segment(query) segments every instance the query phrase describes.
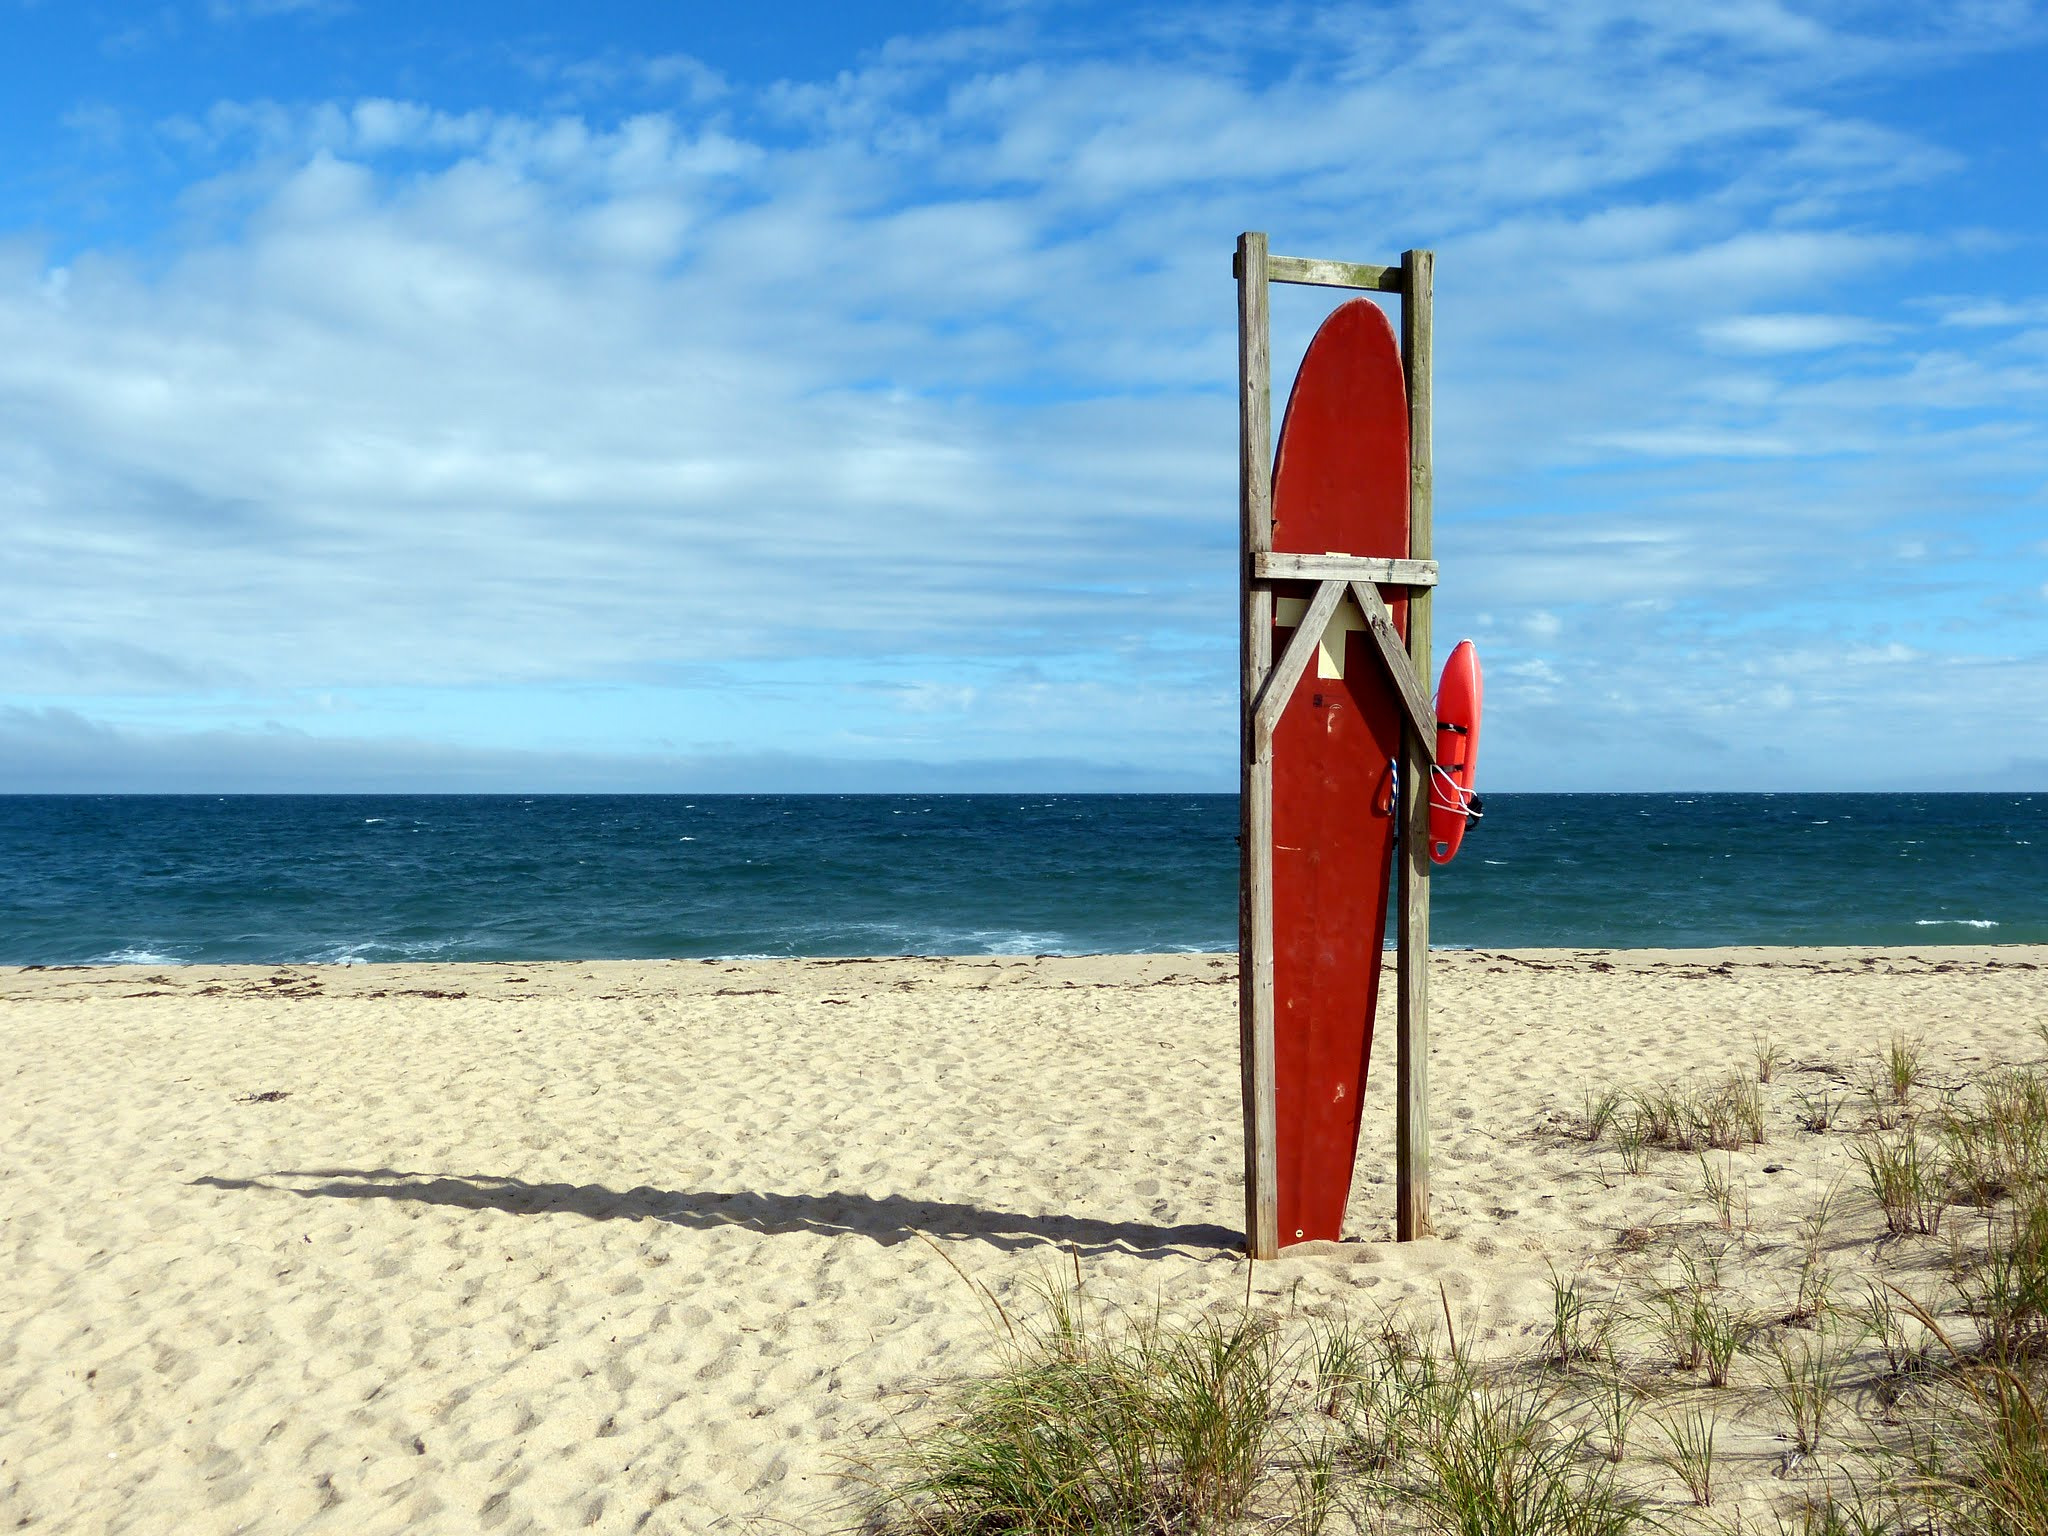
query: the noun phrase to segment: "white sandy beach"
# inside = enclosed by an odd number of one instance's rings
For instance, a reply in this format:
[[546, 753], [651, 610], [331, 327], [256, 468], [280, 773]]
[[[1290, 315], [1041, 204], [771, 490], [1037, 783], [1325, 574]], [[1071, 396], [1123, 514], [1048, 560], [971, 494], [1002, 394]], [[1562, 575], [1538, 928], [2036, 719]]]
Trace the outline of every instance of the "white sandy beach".
[[[0, 970], [0, 1528], [87, 1532], [827, 1531], [853, 1522], [844, 1468], [989, 1359], [989, 1316], [963, 1274], [1017, 1310], [1071, 1245], [1092, 1292], [1111, 1304], [1234, 1307], [1244, 1295], [1234, 957]], [[1447, 953], [1434, 957], [1434, 1239], [1392, 1243], [1391, 1027], [1382, 1031], [1346, 1240], [1255, 1267], [1254, 1301], [1297, 1314], [1448, 1302], [1486, 1348], [1522, 1347], [1548, 1318], [1551, 1266], [1615, 1285], [1655, 1267], [1661, 1246], [1715, 1230], [1696, 1156], [1657, 1152], [1642, 1178], [1565, 1132], [1589, 1087], [1709, 1079], [1753, 1062], [1753, 1035], [1777, 1044], [1766, 1144], [1723, 1156], [1748, 1203], [1727, 1262], [1760, 1292], [1791, 1287], [1794, 1224], [1847, 1171], [1835, 1262], [1868, 1264], [1878, 1228], [1843, 1136], [1796, 1129], [1796, 1095], [1846, 1087], [1898, 1029], [1923, 1038], [1930, 1080], [1954, 1085], [1995, 1060], [2039, 1060], [2048, 1005], [2048, 948]], [[1789, 1492], [1769, 1429], [1732, 1424], [1725, 1504], [1763, 1520]]]

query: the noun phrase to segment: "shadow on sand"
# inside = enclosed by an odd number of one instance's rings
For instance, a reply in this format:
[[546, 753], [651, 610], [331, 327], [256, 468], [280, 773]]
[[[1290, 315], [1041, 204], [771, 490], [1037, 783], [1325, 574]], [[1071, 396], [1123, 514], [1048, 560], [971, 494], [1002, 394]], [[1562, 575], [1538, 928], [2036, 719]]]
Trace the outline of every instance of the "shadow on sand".
[[1117, 1251], [1142, 1254], [1189, 1248], [1213, 1252], [1242, 1248], [1240, 1233], [1214, 1224], [1155, 1225], [1072, 1216], [993, 1211], [965, 1204], [843, 1192], [792, 1194], [757, 1191], [665, 1190], [642, 1186], [621, 1192], [595, 1184], [535, 1183], [493, 1175], [434, 1175], [391, 1168], [280, 1170], [264, 1178], [200, 1177], [192, 1184], [222, 1190], [266, 1190], [313, 1198], [411, 1201], [469, 1209], [493, 1209], [516, 1215], [568, 1213], [595, 1220], [651, 1220], [700, 1229], [735, 1226], [765, 1233], [855, 1234], [889, 1246], [921, 1235], [976, 1240], [1010, 1251], [1048, 1243], [1091, 1253]]

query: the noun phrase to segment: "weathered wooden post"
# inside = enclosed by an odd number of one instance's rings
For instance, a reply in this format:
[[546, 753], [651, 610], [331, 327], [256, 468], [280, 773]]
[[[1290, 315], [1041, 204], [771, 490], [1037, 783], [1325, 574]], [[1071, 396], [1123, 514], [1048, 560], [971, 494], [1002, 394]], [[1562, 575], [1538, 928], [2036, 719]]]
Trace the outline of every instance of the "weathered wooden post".
[[[1403, 731], [1402, 780], [1407, 789], [1399, 857], [1397, 1077], [1397, 1241], [1408, 1241], [1431, 1233], [1428, 1111], [1430, 867], [1429, 847], [1434, 741], [1420, 741], [1411, 725]], [[1402, 257], [1402, 348], [1410, 421], [1410, 559], [1433, 559], [1432, 361], [1433, 337], [1433, 252], [1409, 249]], [[1413, 675], [1427, 683], [1432, 674], [1432, 588], [1411, 589], [1407, 612], [1407, 651]]]
[[1272, 589], [1254, 580], [1254, 556], [1271, 551], [1271, 422], [1267, 242], [1264, 233], [1244, 233], [1239, 241], [1241, 710], [1240, 1034], [1243, 1081], [1247, 1204], [1247, 1253], [1253, 1258], [1273, 1258], [1278, 1254], [1272, 873], [1272, 776], [1270, 751], [1261, 750], [1255, 716], [1258, 694], [1272, 667]]
[[[1247, 1254], [1257, 1260], [1279, 1253], [1275, 1054], [1271, 719], [1299, 676], [1300, 656], [1286, 677], [1274, 676], [1272, 580], [1279, 574], [1322, 582], [1305, 627], [1319, 631], [1343, 584], [1357, 601], [1403, 708], [1397, 951], [1397, 1237], [1404, 1241], [1430, 1233], [1427, 1110], [1429, 878], [1428, 838], [1435, 723], [1428, 710], [1431, 640], [1430, 590], [1433, 584], [1431, 413], [1433, 253], [1408, 250], [1397, 267], [1271, 256], [1264, 233], [1241, 234], [1234, 264], [1239, 290], [1241, 727], [1240, 748], [1240, 1035], [1244, 1120]], [[1277, 281], [1394, 293], [1402, 296], [1402, 359], [1409, 409], [1411, 522], [1408, 559], [1371, 561], [1346, 557], [1311, 560], [1273, 555], [1269, 282]], [[1406, 652], [1398, 645], [1375, 582], [1408, 589]]]

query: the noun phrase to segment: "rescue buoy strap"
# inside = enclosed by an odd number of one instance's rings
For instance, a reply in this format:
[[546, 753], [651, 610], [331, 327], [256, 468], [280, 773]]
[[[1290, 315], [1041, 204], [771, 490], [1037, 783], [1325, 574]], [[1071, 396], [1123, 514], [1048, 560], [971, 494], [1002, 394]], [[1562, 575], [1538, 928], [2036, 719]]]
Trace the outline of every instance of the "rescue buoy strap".
[[1431, 764], [1432, 806], [1455, 812], [1470, 818], [1484, 814], [1476, 807], [1478, 798], [1473, 791], [1459, 784], [1455, 777], [1440, 764]]

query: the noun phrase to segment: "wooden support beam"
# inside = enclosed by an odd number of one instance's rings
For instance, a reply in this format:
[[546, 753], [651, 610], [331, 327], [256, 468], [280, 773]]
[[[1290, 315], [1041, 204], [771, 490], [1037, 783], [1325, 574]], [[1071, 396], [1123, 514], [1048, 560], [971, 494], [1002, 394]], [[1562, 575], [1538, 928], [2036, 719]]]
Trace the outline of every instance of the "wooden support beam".
[[1387, 607], [1372, 584], [1354, 581], [1348, 585], [1365, 618], [1367, 629], [1384, 672], [1395, 691], [1404, 711], [1404, 748], [1410, 735], [1423, 744], [1429, 761], [1433, 763], [1435, 720], [1432, 699], [1413, 670], [1410, 658]]
[[1323, 635], [1347, 590], [1343, 581], [1325, 581], [1318, 587], [1293, 635], [1254, 702], [1254, 751], [1262, 756], [1270, 758], [1272, 736], [1279, 717], [1319, 646]]
[[1336, 554], [1310, 555], [1270, 552], [1253, 557], [1252, 570], [1253, 580], [1343, 580], [1413, 588], [1434, 586], [1439, 579], [1436, 562]]
[[[1403, 710], [1398, 912], [1397, 1121], [1397, 1237], [1405, 1241], [1431, 1233], [1428, 1087], [1429, 813], [1435, 722], [1426, 684], [1431, 672], [1431, 595], [1438, 575], [1433, 556], [1433, 253], [1411, 249], [1397, 268], [1272, 256], [1262, 232], [1241, 235], [1233, 268], [1239, 284], [1241, 729], [1240, 1023], [1246, 1170], [1246, 1249], [1252, 1259], [1278, 1255], [1274, 1056], [1274, 974], [1271, 734], [1347, 588], [1357, 601]], [[1272, 553], [1269, 283], [1277, 281], [1402, 294], [1402, 346], [1410, 415], [1411, 535], [1407, 559], [1368, 560], [1349, 556], [1277, 556]], [[1317, 581], [1317, 592], [1275, 672], [1272, 655], [1274, 581]], [[1377, 587], [1407, 588], [1408, 624], [1404, 648]]]
[[1269, 272], [1266, 235], [1251, 231], [1240, 236], [1235, 266], [1238, 278], [1241, 561], [1240, 1021], [1246, 1204], [1246, 1251], [1250, 1259], [1273, 1259], [1278, 1255], [1276, 1094], [1274, 1026], [1272, 767], [1270, 752], [1258, 751], [1255, 705], [1272, 665], [1273, 594], [1251, 578], [1254, 561], [1272, 548]]
[[1369, 291], [1403, 293], [1404, 268], [1270, 255], [1267, 262], [1270, 281], [1307, 285], [1341, 287]]
[[[1408, 1241], [1432, 1233], [1428, 1093], [1429, 1018], [1430, 766], [1434, 743], [1433, 723], [1426, 739], [1411, 726], [1404, 731], [1401, 778], [1404, 787], [1399, 857], [1397, 1071], [1397, 1240]], [[1410, 419], [1411, 515], [1410, 558], [1420, 561], [1433, 559], [1433, 252], [1411, 249], [1402, 256], [1402, 337]], [[1407, 654], [1414, 677], [1431, 678], [1432, 590], [1412, 590], [1407, 609]]]

